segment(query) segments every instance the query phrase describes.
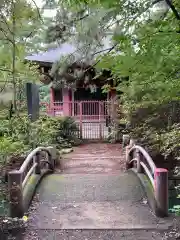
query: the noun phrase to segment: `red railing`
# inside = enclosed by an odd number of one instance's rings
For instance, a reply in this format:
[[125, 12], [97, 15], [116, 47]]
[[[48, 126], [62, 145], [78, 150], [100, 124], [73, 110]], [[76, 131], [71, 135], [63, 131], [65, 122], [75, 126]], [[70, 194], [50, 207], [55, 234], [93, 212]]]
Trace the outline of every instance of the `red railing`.
[[97, 140], [98, 139], [106, 139], [109, 135], [109, 130], [108, 126], [113, 114], [113, 108], [115, 104], [109, 101], [95, 101], [91, 100], [93, 101], [80, 101], [58, 102], [54, 102], [54, 103], [50, 105], [49, 113], [54, 116], [62, 115], [65, 116], [72, 116], [76, 121], [79, 127], [80, 137], [80, 138], [85, 139]]
[[[76, 119], [97, 120], [102, 120], [108, 117], [108, 116], [112, 116], [116, 111], [116, 107], [115, 104], [109, 101], [100, 101], [94, 100], [96, 101], [90, 100], [92, 101], [79, 101], [59, 102], [48, 103], [46, 102], [40, 102], [40, 111], [41, 113], [45, 113], [52, 116], [56, 116], [60, 115], [67, 116], [72, 116], [76, 118]], [[20, 109], [26, 106], [26, 104], [23, 100], [22, 102], [18, 102], [18, 108]]]
[[145, 185], [147, 189], [147, 196], [151, 194], [151, 191], [154, 196], [155, 202], [151, 197], [150, 202], [149, 202], [156, 215], [160, 217], [164, 217], [168, 216], [168, 173], [167, 169], [161, 168], [157, 168], [153, 160], [143, 147], [137, 145], [131, 141], [131, 143], [126, 148], [126, 163], [127, 169], [134, 169], [139, 176], [143, 174], [145, 174], [150, 184], [148, 185], [144, 178], [139, 177], [141, 178], [144, 183], [142, 184]]
[[73, 116], [78, 119], [87, 119], [91, 120], [103, 119], [108, 116], [113, 115], [113, 107], [115, 107], [115, 104], [111, 105], [113, 104], [109, 101], [71, 101], [67, 102], [57, 102], [51, 103], [50, 107], [48, 112], [52, 112], [50, 113], [55, 116], [58, 115]]

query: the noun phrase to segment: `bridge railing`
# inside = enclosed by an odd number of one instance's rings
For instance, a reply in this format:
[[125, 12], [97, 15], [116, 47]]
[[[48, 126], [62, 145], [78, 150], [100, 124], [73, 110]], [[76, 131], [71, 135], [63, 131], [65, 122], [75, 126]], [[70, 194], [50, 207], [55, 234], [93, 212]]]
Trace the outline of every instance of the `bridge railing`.
[[48, 173], [54, 171], [56, 158], [57, 158], [57, 153], [55, 148], [51, 147], [38, 147], [31, 152], [26, 158], [21, 166], [19, 170], [14, 170], [9, 172], [8, 176], [9, 198], [9, 209], [11, 217], [22, 217], [27, 210], [34, 194], [37, 186], [43, 176]]
[[157, 216], [164, 217], [168, 215], [168, 170], [163, 168], [157, 168], [153, 160], [143, 147], [142, 147], [138, 145], [135, 145], [131, 146], [127, 146], [126, 149], [126, 165], [127, 169], [132, 169], [136, 170], [137, 174], [145, 174], [150, 182], [152, 188], [155, 201], [152, 206], [154, 211]]

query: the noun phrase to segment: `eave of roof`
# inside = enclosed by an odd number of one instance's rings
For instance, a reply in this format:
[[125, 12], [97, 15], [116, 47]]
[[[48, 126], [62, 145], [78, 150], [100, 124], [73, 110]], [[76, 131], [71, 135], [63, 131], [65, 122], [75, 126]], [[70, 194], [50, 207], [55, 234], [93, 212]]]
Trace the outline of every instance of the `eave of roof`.
[[51, 63], [51, 64], [59, 60], [61, 57], [66, 56], [75, 52], [76, 50], [76, 48], [70, 44], [64, 43], [59, 47], [52, 49], [49, 50], [45, 52], [36, 54], [33, 54], [25, 57], [25, 60], [37, 62], [47, 63]]
[[[86, 59], [86, 55], [84, 56], [83, 56], [84, 54], [79, 51], [77, 47], [75, 47], [75, 44], [69, 43], [63, 43], [58, 47], [51, 49], [45, 52], [29, 55], [25, 57], [25, 60], [30, 61], [32, 61], [38, 63], [45, 63], [52, 64], [58, 61], [64, 57], [66, 57], [69, 55], [73, 55], [77, 61], [80, 60]], [[95, 55], [94, 57], [96, 57], [101, 54], [103, 54], [103, 50], [110, 48], [113, 45], [111, 45], [109, 40], [105, 38], [104, 42], [104, 46], [98, 47], [98, 49], [101, 53]], [[94, 54], [92, 52], [92, 58]], [[106, 52], [105, 50], [104, 53]], [[94, 59], [90, 59], [92, 60]]]

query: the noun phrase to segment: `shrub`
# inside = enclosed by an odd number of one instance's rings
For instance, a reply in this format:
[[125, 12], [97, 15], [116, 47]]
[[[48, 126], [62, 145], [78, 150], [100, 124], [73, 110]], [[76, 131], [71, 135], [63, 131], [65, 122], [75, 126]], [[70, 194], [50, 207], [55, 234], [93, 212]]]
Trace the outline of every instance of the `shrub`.
[[58, 148], [70, 147], [78, 142], [79, 131], [77, 125], [73, 119], [69, 117], [55, 117], [55, 118], [47, 116], [40, 117], [37, 121], [31, 122], [27, 116], [22, 117], [18, 116], [14, 116], [11, 120], [3, 120], [0, 127], [0, 136], [10, 139], [13, 143], [17, 142], [21, 142], [24, 146], [25, 149], [31, 149], [37, 146], [43, 146], [54, 145]]
[[[175, 213], [176, 216], [180, 216], [180, 205], [174, 205], [172, 209], [169, 210], [174, 213]], [[180, 185], [176, 186], [177, 195], [177, 199], [180, 199]], [[178, 171], [179, 173], [179, 168]]]
[[178, 160], [180, 159], [180, 124], [174, 124], [165, 131], [160, 134], [159, 136], [160, 146], [160, 152], [165, 156], [163, 157], [168, 158], [168, 156], [173, 156], [173, 159]]
[[34, 133], [37, 137], [38, 138], [36, 144], [41, 144], [46, 146], [47, 145], [52, 144], [56, 145], [57, 148], [62, 149], [60, 148], [70, 147], [75, 144], [76, 144], [80, 141], [78, 140], [79, 134], [79, 130], [77, 125], [73, 119], [69, 117], [59, 117], [51, 118], [53, 117], [44, 116], [34, 123], [33, 124]]
[[53, 145], [57, 148], [60, 149], [72, 146], [79, 143], [78, 137], [79, 135], [79, 131], [77, 126], [73, 119], [69, 117], [58, 117], [54, 118], [46, 116], [39, 118], [36, 122], [31, 122], [28, 117], [24, 116], [24, 117], [15, 116], [10, 120], [2, 120], [0, 128], [0, 147], [1, 151], [0, 156], [0, 164], [1, 176], [7, 180], [7, 171], [19, 168], [28, 152], [37, 146], [46, 146]]

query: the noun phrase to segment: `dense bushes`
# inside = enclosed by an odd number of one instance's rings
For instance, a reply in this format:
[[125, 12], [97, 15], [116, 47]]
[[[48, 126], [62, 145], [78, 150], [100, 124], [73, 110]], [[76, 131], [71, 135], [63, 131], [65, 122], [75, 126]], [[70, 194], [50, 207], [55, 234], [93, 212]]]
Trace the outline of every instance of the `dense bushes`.
[[167, 104], [158, 105], [156, 104], [152, 104], [148, 107], [144, 108], [138, 108], [129, 114], [130, 128], [129, 130], [133, 138], [138, 139], [139, 143], [149, 150], [152, 156], [156, 156], [158, 154], [162, 154], [166, 160], [171, 159], [178, 160], [180, 155], [180, 127], [179, 123], [180, 115], [180, 103], [176, 101], [177, 102], [171, 102]]
[[[77, 126], [73, 119], [68, 117], [60, 117], [52, 118], [47, 116], [41, 117], [35, 122], [31, 122], [28, 117], [15, 116], [10, 120], [2, 120], [0, 127], [0, 147], [1, 151], [0, 158], [0, 166], [2, 170], [6, 166], [8, 169], [9, 163], [13, 169], [11, 158], [18, 160], [17, 156], [27, 155], [27, 153], [37, 146], [47, 146], [52, 145], [59, 149], [66, 148], [79, 143], [78, 135], [79, 131]], [[18, 163], [15, 164], [18, 166]]]
[[33, 133], [37, 136], [36, 145], [40, 145], [41, 144], [45, 146], [50, 144], [54, 144], [57, 148], [62, 149], [60, 148], [70, 147], [79, 143], [79, 130], [77, 125], [72, 118], [68, 117], [60, 117], [52, 118], [47, 116], [43, 116], [45, 117], [42, 117], [37, 121], [33, 125], [34, 132]]
[[72, 118], [68, 117], [58, 117], [54, 118], [47, 116], [40, 117], [38, 120], [32, 123], [28, 117], [15, 116], [10, 120], [2, 120], [0, 128], [0, 133], [1, 139], [8, 139], [14, 143], [21, 143], [24, 145], [24, 149], [30, 149], [37, 146], [46, 146], [51, 144], [55, 145], [59, 149], [73, 145], [77, 143], [78, 139], [78, 128], [76, 124]]

